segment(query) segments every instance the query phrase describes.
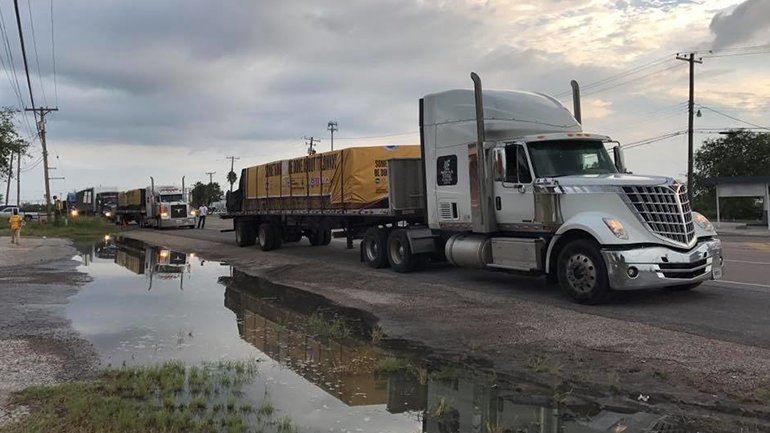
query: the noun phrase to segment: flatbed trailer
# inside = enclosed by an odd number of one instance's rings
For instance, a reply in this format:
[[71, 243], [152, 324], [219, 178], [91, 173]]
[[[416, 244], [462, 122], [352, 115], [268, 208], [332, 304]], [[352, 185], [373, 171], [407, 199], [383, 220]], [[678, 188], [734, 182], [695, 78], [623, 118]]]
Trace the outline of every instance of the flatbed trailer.
[[[219, 217], [232, 220], [238, 246], [250, 246], [259, 242], [260, 248], [267, 251], [280, 247], [283, 242], [297, 242], [306, 236], [312, 246], [328, 245], [334, 235], [346, 238], [348, 247], [352, 248], [353, 240], [362, 238], [365, 231], [374, 226], [416, 225], [424, 224], [426, 216], [424, 189], [424, 179], [421, 160], [417, 158], [394, 158], [386, 160], [388, 188], [387, 196], [373, 204], [363, 207], [359, 205], [341, 203], [336, 207], [312, 208], [282, 208], [282, 202], [273, 198], [266, 199], [264, 208], [248, 210], [232, 210], [233, 208], [242, 209], [244, 205], [238, 206], [237, 200], [244, 201], [243, 197], [235, 197], [228, 192], [228, 211]], [[288, 207], [296, 207], [296, 201], [305, 197], [286, 197], [292, 199]], [[243, 179], [247, 179], [244, 169], [240, 191], [246, 191]], [[340, 230], [336, 233], [332, 234], [332, 230]]]

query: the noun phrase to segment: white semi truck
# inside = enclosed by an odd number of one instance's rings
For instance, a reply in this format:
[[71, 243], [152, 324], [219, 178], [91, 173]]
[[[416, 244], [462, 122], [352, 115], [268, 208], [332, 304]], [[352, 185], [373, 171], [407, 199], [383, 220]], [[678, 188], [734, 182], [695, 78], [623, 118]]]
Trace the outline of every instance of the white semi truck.
[[156, 186], [153, 181], [151, 186], [118, 193], [117, 206], [115, 210], [115, 218], [116, 224], [134, 222], [143, 227], [152, 227], [160, 229], [167, 228], [178, 228], [185, 227], [194, 228], [196, 222], [193, 213], [185, 199], [182, 188], [172, 185]]
[[[263, 251], [279, 247], [282, 241], [298, 241], [304, 234], [314, 246], [328, 244], [330, 229], [343, 229], [350, 247], [354, 238], [361, 238], [361, 260], [374, 268], [390, 267], [399, 272], [413, 271], [425, 260], [445, 259], [459, 267], [544, 274], [561, 287], [568, 296], [579, 303], [601, 303], [612, 291], [667, 287], [677, 290], [692, 289], [707, 280], [721, 278], [723, 262], [721, 244], [711, 223], [702, 215], [691, 210], [685, 185], [670, 178], [626, 174], [619, 144], [606, 136], [585, 132], [572, 114], [554, 98], [542, 94], [518, 91], [482, 91], [479, 76], [472, 74], [475, 90], [452, 90], [426, 96], [420, 100], [421, 158], [387, 160], [386, 199], [360, 208], [316, 199], [299, 200], [291, 187], [289, 196], [250, 197], [245, 192], [253, 180], [244, 169], [239, 192], [228, 196], [228, 211], [224, 218], [233, 218], [237, 242], [241, 247], [258, 242]], [[322, 197], [324, 179], [339, 175], [320, 175]], [[282, 170], [278, 163], [268, 175]], [[336, 187], [328, 187], [333, 198]], [[606, 146], [613, 146], [612, 158]], [[266, 191], [271, 192], [269, 177]]]

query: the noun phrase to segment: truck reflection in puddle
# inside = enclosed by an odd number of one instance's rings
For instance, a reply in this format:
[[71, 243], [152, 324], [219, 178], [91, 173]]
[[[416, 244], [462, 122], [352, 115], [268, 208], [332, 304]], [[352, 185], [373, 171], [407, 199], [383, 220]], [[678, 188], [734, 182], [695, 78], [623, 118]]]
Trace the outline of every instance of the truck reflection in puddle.
[[[274, 285], [246, 275], [236, 270], [231, 277], [219, 278], [226, 285], [225, 306], [236, 314], [238, 331], [242, 339], [349, 406], [385, 404], [389, 413], [415, 412], [422, 421], [422, 432], [429, 433], [469, 432], [575, 432], [653, 432], [672, 427], [659, 415], [637, 412], [620, 413], [601, 410], [598, 404], [531, 384], [505, 384], [492, 372], [466, 365], [428, 363], [423, 355], [408, 354], [401, 358], [371, 342], [373, 318], [360, 313], [352, 318], [342, 315], [321, 298], [298, 290]], [[334, 322], [344, 317], [347, 331], [339, 333], [340, 337], [319, 337], [318, 321]], [[567, 397], [576, 403], [565, 404]]]
[[152, 247], [142, 242], [128, 238], [120, 238], [115, 242], [116, 246], [115, 263], [127, 269], [136, 274], [146, 276], [148, 291], [152, 289], [154, 279], [167, 280], [179, 280], [179, 288], [183, 290], [185, 274], [190, 274], [191, 268], [187, 253], [174, 251], [168, 249]]

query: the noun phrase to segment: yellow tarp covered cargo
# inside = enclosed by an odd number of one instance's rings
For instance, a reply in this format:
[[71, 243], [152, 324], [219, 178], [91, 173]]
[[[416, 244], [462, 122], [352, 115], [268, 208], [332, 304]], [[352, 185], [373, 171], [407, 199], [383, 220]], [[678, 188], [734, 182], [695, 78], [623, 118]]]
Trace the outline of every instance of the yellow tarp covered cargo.
[[363, 207], [380, 202], [388, 196], [388, 183], [387, 160], [395, 158], [420, 158], [420, 146], [380, 146], [350, 148], [250, 167], [244, 171], [246, 189], [244, 199], [248, 200], [282, 198], [280, 199], [306, 199], [290, 201], [299, 205], [309, 204], [308, 198], [318, 198], [318, 203], [324, 203], [332, 207], [348, 206], [355, 207]]
[[144, 189], [136, 189], [123, 192], [119, 192], [118, 197], [118, 206], [121, 207], [138, 206], [142, 206], [145, 204], [146, 190]]

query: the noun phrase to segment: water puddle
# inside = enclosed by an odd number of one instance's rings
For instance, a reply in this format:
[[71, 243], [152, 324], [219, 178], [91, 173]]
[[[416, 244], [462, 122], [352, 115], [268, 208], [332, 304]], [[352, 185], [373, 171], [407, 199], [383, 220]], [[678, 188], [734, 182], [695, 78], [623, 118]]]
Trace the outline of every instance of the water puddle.
[[[99, 244], [80, 247], [81, 270], [94, 278], [70, 302], [66, 311], [74, 327], [95, 346], [105, 363], [113, 367], [154, 364], [180, 359], [187, 365], [207, 365], [225, 360], [248, 360], [256, 363], [256, 373], [240, 389], [239, 398], [254, 407], [271, 406], [282, 421], [262, 425], [257, 417], [250, 417], [249, 431], [304, 432], [420, 432], [559, 433], [680, 431], [659, 415], [615, 408], [611, 411], [589, 400], [575, 397], [571, 392], [502, 379], [491, 370], [467, 363], [454, 364], [384, 339], [373, 317], [355, 310], [337, 309], [322, 297], [249, 276], [225, 264], [207, 261], [191, 254], [154, 247], [130, 239], [107, 239]], [[291, 421], [291, 428], [281, 423]]]

